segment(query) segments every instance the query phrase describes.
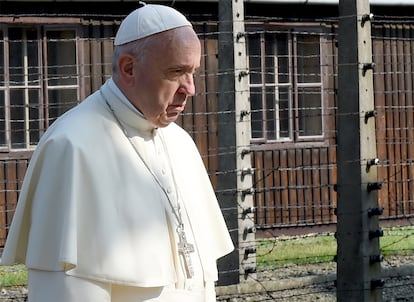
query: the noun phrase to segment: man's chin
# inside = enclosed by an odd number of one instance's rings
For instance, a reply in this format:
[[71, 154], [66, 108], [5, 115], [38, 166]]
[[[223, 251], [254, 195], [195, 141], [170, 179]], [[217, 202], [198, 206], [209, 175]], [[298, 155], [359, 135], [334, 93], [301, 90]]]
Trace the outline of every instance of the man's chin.
[[176, 115], [166, 117], [168, 118], [160, 119], [159, 122], [159, 127], [165, 127], [174, 122], [178, 119], [179, 115], [180, 114], [176, 114]]
[[171, 122], [175, 122], [178, 118], [180, 116], [181, 112], [175, 112], [167, 114], [166, 119], [167, 120], [169, 120]]

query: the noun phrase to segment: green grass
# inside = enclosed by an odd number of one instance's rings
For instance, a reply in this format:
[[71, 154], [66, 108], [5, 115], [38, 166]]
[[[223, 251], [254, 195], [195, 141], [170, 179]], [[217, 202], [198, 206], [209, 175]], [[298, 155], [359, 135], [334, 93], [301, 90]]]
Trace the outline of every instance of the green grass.
[[408, 227], [399, 227], [384, 229], [384, 236], [380, 238], [380, 244], [382, 253], [384, 256], [391, 255], [414, 255], [414, 229], [413, 225]]
[[291, 237], [292, 238], [286, 237], [278, 238], [275, 240], [266, 239], [257, 241], [257, 266], [258, 270], [271, 267], [274, 268], [281, 267], [287, 264], [297, 264], [323, 262], [332, 261], [334, 256], [336, 253], [336, 243], [335, 238], [331, 235], [323, 234], [323, 235]]
[[14, 265], [12, 266], [0, 266], [0, 288], [13, 286], [17, 286], [26, 285], [27, 283], [27, 271], [24, 265]]
[[[316, 235], [289, 237], [279, 237], [275, 239], [257, 239], [257, 269], [260, 270], [272, 268], [282, 267], [289, 264], [297, 264], [325, 262], [331, 262], [336, 254], [337, 245], [333, 234], [320, 234]], [[395, 255], [414, 255], [414, 226], [405, 227], [384, 228], [384, 236], [380, 238], [381, 251], [384, 256]], [[27, 272], [24, 265], [16, 265], [14, 266], [0, 266], [0, 288], [5, 287], [27, 285]]]
[[[257, 241], [257, 266], [258, 270], [265, 269], [282, 267], [288, 264], [296, 264], [326, 262], [333, 261], [337, 248], [336, 240], [333, 234], [320, 234], [313, 236], [279, 237], [275, 239], [262, 239]], [[414, 255], [414, 226], [404, 227], [384, 228], [384, 236], [380, 238], [381, 253], [385, 256], [394, 255]]]

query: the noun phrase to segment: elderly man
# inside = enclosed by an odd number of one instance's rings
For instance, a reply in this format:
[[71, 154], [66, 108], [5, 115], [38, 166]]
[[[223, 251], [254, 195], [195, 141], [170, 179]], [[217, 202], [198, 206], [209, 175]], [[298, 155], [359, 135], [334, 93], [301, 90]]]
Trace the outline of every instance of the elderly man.
[[190, 23], [182, 14], [171, 8], [159, 5], [145, 5], [127, 16], [122, 23], [116, 36], [113, 63], [113, 76], [96, 92], [56, 121], [42, 137], [29, 165], [3, 255], [3, 265], [22, 261], [29, 268], [29, 302], [178, 301], [215, 301], [214, 281], [218, 279], [216, 260], [231, 251], [233, 247], [205, 168], [195, 145], [189, 135], [174, 122], [184, 109], [188, 97], [195, 94], [193, 75], [200, 63], [201, 51], [200, 43]]

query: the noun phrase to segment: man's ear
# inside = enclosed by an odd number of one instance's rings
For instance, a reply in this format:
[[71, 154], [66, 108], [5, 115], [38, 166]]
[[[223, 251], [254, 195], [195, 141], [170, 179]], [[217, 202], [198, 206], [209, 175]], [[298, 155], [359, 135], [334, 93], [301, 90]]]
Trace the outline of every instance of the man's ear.
[[134, 67], [135, 59], [130, 55], [126, 54], [121, 56], [120, 56], [118, 60], [118, 64], [119, 76], [122, 82], [124, 82], [126, 85], [131, 84], [134, 79]]

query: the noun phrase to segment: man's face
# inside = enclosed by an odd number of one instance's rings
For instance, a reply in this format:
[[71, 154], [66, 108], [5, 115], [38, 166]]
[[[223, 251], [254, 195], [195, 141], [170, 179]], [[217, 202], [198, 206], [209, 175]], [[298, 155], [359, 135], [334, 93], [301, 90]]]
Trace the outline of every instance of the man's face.
[[200, 42], [191, 27], [182, 27], [166, 33], [162, 33], [158, 35], [156, 43], [151, 44], [149, 51], [146, 56], [137, 59], [136, 70], [136, 79], [134, 91], [130, 96], [130, 100], [144, 115], [151, 123], [158, 127], [164, 127], [175, 121], [184, 109], [187, 101], [187, 97], [195, 94], [195, 89], [193, 77], [195, 71], [200, 66], [201, 52]]

